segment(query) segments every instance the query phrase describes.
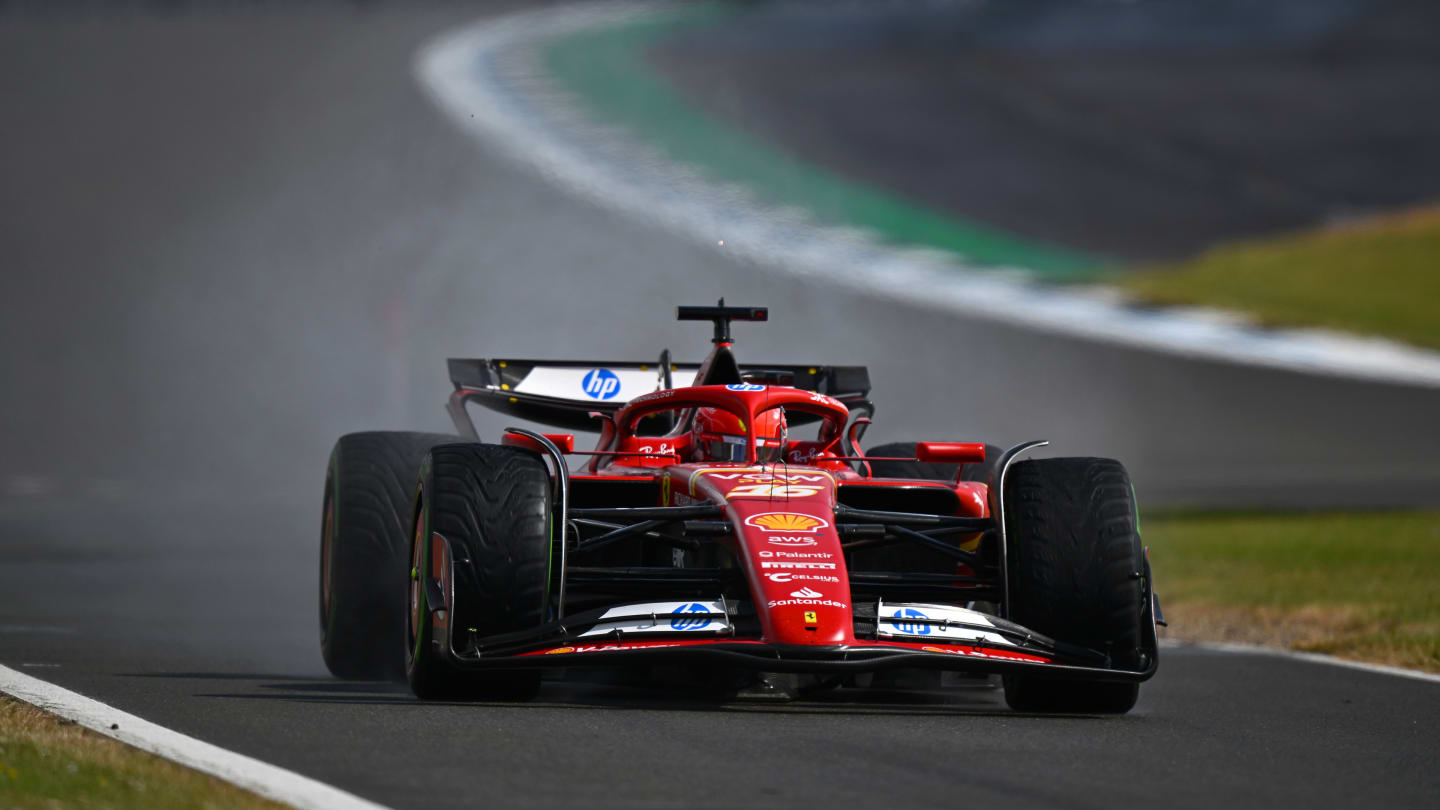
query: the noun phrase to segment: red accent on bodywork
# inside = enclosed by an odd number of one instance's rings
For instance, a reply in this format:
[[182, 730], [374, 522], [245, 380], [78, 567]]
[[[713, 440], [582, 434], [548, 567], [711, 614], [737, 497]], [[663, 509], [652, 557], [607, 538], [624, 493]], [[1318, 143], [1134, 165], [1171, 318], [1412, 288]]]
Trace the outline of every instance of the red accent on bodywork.
[[[761, 641], [750, 639], [706, 638], [696, 639], [647, 640], [569, 644], [523, 653], [515, 657], [550, 655], [583, 655], [588, 653], [654, 649], [672, 647], [688, 647], [722, 645], [764, 645]], [[955, 644], [891, 641], [858, 640], [844, 646], [850, 648], [898, 649], [949, 654], [957, 656], [1038, 663], [1054, 663], [1053, 658], [1002, 648]]]
[[743, 643], [748, 644], [760, 644], [760, 641], [736, 641], [732, 639], [678, 639], [622, 642], [579, 643], [544, 649], [520, 654], [516, 657], [558, 654], [580, 654], [598, 652], [614, 652], [618, 651], [705, 645], [720, 643], [729, 644]]
[[[539, 442], [527, 436], [520, 434], [505, 433], [501, 439], [502, 445], [510, 446], [534, 451], [542, 454], [547, 452]], [[558, 447], [561, 453], [569, 454], [574, 452], [574, 434], [542, 434]]]
[[961, 463], [976, 463], [985, 461], [985, 445], [981, 443], [935, 442], [918, 442], [915, 450], [917, 459], [924, 462]]
[[988, 485], [977, 482], [963, 481], [952, 485], [960, 501], [959, 515], [974, 517], [989, 517], [988, 498]]

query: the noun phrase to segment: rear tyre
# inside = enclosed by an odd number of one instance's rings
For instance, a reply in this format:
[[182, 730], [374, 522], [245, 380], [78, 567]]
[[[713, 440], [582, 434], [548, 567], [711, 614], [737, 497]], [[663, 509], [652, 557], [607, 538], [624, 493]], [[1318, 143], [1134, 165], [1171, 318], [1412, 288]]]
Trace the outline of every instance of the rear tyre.
[[[987, 443], [985, 461], [971, 464], [938, 463], [914, 461], [869, 461], [873, 477], [936, 480], [956, 480], [957, 469], [961, 472], [960, 480], [983, 482], [988, 481], [992, 463], [1004, 453], [1003, 449]], [[868, 457], [909, 457], [915, 454], [915, 442], [897, 442], [877, 446], [865, 452]]]
[[328, 464], [323, 502], [320, 572], [320, 617], [322, 654], [328, 669], [338, 678], [360, 680], [403, 680], [403, 662], [395, 655], [394, 640], [401, 632], [405, 590], [397, 585], [399, 573], [406, 570], [413, 486], [425, 453], [434, 445], [456, 441], [455, 437], [438, 434], [399, 432], [366, 432], [343, 435], [334, 446]]
[[[478, 444], [451, 444], [433, 448], [423, 464], [411, 538], [410, 601], [407, 626], [407, 678], [416, 696], [427, 699], [529, 700], [539, 691], [539, 670], [460, 671], [451, 665], [445, 653], [445, 644], [461, 651], [467, 639], [528, 629], [542, 624], [548, 611], [552, 520], [551, 481], [545, 464], [533, 453], [505, 446]], [[447, 604], [431, 604], [430, 595], [438, 591]]]
[[[1061, 641], [1109, 653], [1113, 667], [1140, 670], [1146, 662], [1141, 646], [1143, 612], [1141, 574], [1145, 570], [1133, 489], [1126, 469], [1116, 460], [1096, 458], [1059, 458], [1021, 461], [1013, 465], [1004, 490], [1011, 620]], [[1006, 703], [1019, 711], [1105, 713], [1125, 713], [1135, 706], [1139, 683], [1054, 680], [1027, 674], [1004, 676]]]

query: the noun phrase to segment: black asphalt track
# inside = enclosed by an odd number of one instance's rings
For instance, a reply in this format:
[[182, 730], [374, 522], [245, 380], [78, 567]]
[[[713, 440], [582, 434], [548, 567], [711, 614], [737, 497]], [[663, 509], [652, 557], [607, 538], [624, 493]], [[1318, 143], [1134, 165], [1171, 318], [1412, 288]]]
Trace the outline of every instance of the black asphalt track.
[[397, 686], [338, 682], [326, 676], [316, 651], [311, 537], [315, 510], [241, 504], [188, 506], [163, 512], [67, 506], [6, 511], [0, 518], [5, 543], [0, 553], [0, 662], [220, 745], [270, 761], [397, 807], [953, 807], [973, 802], [1018, 807], [1433, 807], [1440, 794], [1440, 685], [1288, 660], [1182, 650], [1165, 652], [1161, 672], [1143, 688], [1137, 710], [1121, 718], [1021, 716], [1008, 712], [996, 690], [838, 693], [794, 704], [716, 704], [684, 691], [654, 692], [624, 687], [550, 682], [534, 705], [421, 705]]
[[398, 806], [950, 806], [978, 800], [1025, 806], [1098, 806], [1155, 801], [1174, 806], [1434, 806], [1440, 698], [1435, 685], [1295, 662], [1194, 652], [1170, 652], [1134, 714], [1118, 719], [1020, 717], [1005, 712], [996, 693], [849, 696], [790, 707], [725, 706], [616, 687], [549, 684], [535, 707], [421, 706], [393, 687], [331, 681], [319, 661], [315, 616], [319, 488], [329, 443], [347, 429], [441, 426], [445, 355], [652, 357], [663, 346], [698, 356], [706, 336], [669, 320], [674, 304], [717, 298], [772, 305], [772, 324], [736, 328], [741, 350], [778, 361], [869, 362], [876, 370], [881, 438], [961, 433], [1006, 442], [1048, 433], [1069, 452], [1114, 454], [1130, 463], [1149, 502], [1250, 497], [1310, 504], [1434, 501], [1439, 393], [1231, 368], [1061, 341], [878, 302], [781, 277], [569, 199], [465, 140], [426, 103], [409, 72], [412, 55], [427, 36], [490, 10], [470, 7], [398, 9], [318, 5], [241, 11], [0, 18], [0, 246], [0, 391], [0, 662], [181, 730]]

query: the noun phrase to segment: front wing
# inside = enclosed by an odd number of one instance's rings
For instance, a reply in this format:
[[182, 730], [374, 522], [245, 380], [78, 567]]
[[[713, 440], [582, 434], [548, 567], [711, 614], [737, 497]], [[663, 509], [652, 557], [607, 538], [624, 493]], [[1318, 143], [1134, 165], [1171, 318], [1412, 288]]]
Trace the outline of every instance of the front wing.
[[[985, 616], [983, 622], [949, 619], [927, 622], [889, 617], [881, 606], [856, 611], [856, 638], [849, 644], [834, 646], [779, 645], [744, 636], [747, 626], [743, 609], [717, 602], [672, 603], [671, 612], [659, 612], [657, 603], [594, 610], [526, 632], [477, 639], [463, 652], [447, 650], [451, 664], [463, 669], [482, 670], [516, 668], [645, 666], [693, 663], [770, 672], [811, 673], [857, 673], [904, 667], [995, 673], [1029, 672], [1055, 678], [1136, 682], [1151, 678], [1158, 668], [1158, 647], [1152, 597], [1142, 625], [1143, 666], [1139, 669], [1115, 668], [1103, 653], [1058, 642], [1001, 619]], [[633, 625], [647, 621], [655, 628], [694, 626], [699, 620], [716, 625], [712, 631], [696, 634], [681, 630], [644, 632]], [[980, 615], [951, 606], [952, 614]], [[933, 614], [943, 606], [921, 605]]]

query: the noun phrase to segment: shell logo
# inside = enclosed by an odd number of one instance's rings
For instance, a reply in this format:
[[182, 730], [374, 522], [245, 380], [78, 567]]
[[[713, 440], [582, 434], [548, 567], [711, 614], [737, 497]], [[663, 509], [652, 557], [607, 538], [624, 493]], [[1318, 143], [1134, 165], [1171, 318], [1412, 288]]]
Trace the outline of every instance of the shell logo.
[[751, 516], [745, 520], [745, 524], [769, 532], [814, 533], [823, 528], [827, 528], [830, 524], [824, 519], [802, 514], [781, 512], [772, 512]]
[[564, 654], [574, 652], [574, 647], [561, 647], [546, 651], [546, 654]]

